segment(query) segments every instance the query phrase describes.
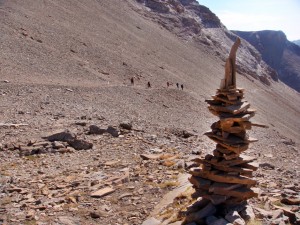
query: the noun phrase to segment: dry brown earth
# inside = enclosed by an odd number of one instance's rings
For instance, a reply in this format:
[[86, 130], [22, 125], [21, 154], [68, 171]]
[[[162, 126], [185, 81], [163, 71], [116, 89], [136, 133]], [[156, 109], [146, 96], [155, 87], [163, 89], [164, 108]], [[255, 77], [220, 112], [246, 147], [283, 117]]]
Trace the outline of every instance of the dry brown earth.
[[[171, 163], [163, 160], [142, 160], [140, 154], [150, 152], [167, 153], [187, 161], [193, 150], [200, 149], [204, 153], [212, 151], [214, 144], [202, 135], [216, 119], [208, 112], [204, 99], [213, 94], [223, 76], [224, 64], [210, 49], [182, 40], [152, 21], [137, 14], [126, 1], [111, 0], [107, 1], [87, 0], [83, 2], [66, 0], [38, 1], [5, 0], [0, 2], [0, 57], [0, 138], [1, 142], [0, 161], [0, 224], [86, 224], [141, 224], [164, 194], [176, 186], [176, 176], [184, 170], [171, 164], [181, 162], [172, 158]], [[300, 101], [299, 94], [280, 82], [266, 86], [259, 81], [247, 76], [238, 76], [238, 86], [246, 88], [246, 98], [258, 112], [254, 120], [269, 125], [269, 129], [256, 128], [250, 134], [260, 142], [253, 144], [247, 153], [258, 157], [263, 167], [255, 174], [265, 195], [281, 195], [289, 184], [296, 192], [295, 196], [299, 195], [299, 163]], [[80, 151], [72, 150], [64, 154], [56, 153], [19, 157], [19, 150], [8, 150], [12, 145], [38, 141], [47, 133], [53, 133], [59, 129], [70, 129], [79, 137], [93, 143], [93, 149]], [[105, 128], [109, 125], [117, 126], [124, 120], [132, 121], [135, 131], [125, 132], [122, 137], [114, 138], [109, 135], [87, 135], [88, 126], [92, 124]], [[103, 185], [112, 187], [115, 191], [107, 196], [97, 199], [91, 198], [90, 193]], [[187, 130], [198, 135], [186, 139], [174, 135], [171, 128]], [[108, 178], [125, 175], [128, 168], [130, 177], [122, 183], [109, 183]], [[130, 86], [129, 79], [132, 75], [136, 77], [135, 86]], [[183, 91], [176, 88], [176, 82], [184, 85]], [[151, 89], [145, 88], [148, 81], [153, 85]], [[172, 82], [173, 86], [166, 88], [166, 81]], [[15, 127], [8, 124], [21, 124], [26, 125]], [[75, 125], [83, 122], [88, 125]], [[95, 211], [98, 216], [91, 214]]]

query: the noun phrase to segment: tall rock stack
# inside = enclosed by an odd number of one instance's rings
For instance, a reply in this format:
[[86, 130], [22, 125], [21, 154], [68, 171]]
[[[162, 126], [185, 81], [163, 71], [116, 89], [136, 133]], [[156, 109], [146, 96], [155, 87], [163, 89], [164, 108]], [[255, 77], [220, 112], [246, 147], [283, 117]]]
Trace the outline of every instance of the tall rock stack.
[[192, 222], [196, 222], [199, 224], [213, 224], [210, 218], [221, 219], [226, 222], [225, 218], [231, 222], [227, 214], [237, 206], [242, 210], [246, 207], [246, 203], [247, 199], [258, 196], [252, 187], [257, 183], [252, 177], [252, 173], [259, 167], [253, 162], [255, 158], [241, 154], [248, 149], [250, 143], [258, 140], [249, 137], [246, 132], [253, 126], [262, 126], [264, 125], [254, 124], [248, 120], [255, 115], [255, 110], [251, 109], [249, 103], [244, 100], [244, 90], [236, 87], [235, 62], [236, 52], [240, 44], [239, 37], [232, 47], [229, 57], [226, 62], [225, 69], [225, 77], [221, 82], [220, 87], [215, 95], [210, 100], [206, 100], [210, 112], [219, 117], [219, 121], [212, 124], [210, 132], [204, 133], [217, 144], [213, 154], [209, 154], [202, 158], [195, 159], [199, 167], [192, 168], [190, 181], [196, 190], [193, 197], [199, 199], [196, 203], [188, 209], [185, 224]]

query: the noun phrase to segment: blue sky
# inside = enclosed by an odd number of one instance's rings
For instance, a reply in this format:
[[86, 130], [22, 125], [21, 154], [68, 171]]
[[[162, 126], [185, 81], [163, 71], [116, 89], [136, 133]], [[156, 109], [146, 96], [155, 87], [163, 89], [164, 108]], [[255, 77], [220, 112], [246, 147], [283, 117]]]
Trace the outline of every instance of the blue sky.
[[230, 30], [252, 31], [265, 30], [282, 30], [290, 41], [300, 39], [300, 0], [197, 0], [201, 5], [205, 5], [207, 7], [220, 18], [223, 24]]

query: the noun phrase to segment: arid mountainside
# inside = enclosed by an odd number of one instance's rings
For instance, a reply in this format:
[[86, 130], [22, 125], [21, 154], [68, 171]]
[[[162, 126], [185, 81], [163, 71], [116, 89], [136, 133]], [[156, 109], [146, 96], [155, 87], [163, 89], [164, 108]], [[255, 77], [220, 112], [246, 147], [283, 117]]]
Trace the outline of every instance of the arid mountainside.
[[[171, 120], [177, 121], [180, 117], [181, 122], [176, 125], [188, 127], [195, 125], [204, 128], [202, 121], [195, 119], [200, 115], [185, 104], [191, 101], [199, 101], [199, 105], [192, 103], [193, 107], [204, 109], [204, 96], [210, 95], [211, 90], [218, 86], [224, 73], [223, 69], [224, 63], [215, 53], [215, 49], [198, 44], [193, 41], [184, 41], [148, 18], [133, 11], [133, 7], [140, 6], [134, 1], [126, 1], [115, 6], [112, 2], [100, 2], [91, 0], [85, 4], [78, 1], [72, 4], [66, 1], [48, 3], [36, 2], [29, 4], [16, 1], [2, 1], [1, 6], [1, 79], [10, 81], [8, 85], [22, 87], [18, 85], [40, 85], [45, 88], [51, 89], [57, 86], [72, 86], [86, 90], [104, 92], [111, 100], [106, 102], [100, 98], [86, 97], [82, 99], [81, 104], [95, 101], [104, 101], [99, 109], [95, 102], [92, 107], [94, 111], [119, 110], [128, 109], [132, 117], [136, 119], [150, 120], [148, 116], [139, 110], [145, 110], [155, 122], [169, 124]], [[261, 82], [247, 75], [238, 77], [240, 86], [249, 87], [249, 91], [254, 93], [248, 96], [267, 112], [272, 103], [278, 110], [282, 109], [286, 113], [284, 104], [291, 102], [291, 113], [297, 116], [299, 96], [281, 84], [273, 81], [271, 86], [266, 86]], [[279, 117], [280, 113], [272, 111], [267, 117], [275, 123], [282, 124], [298, 135], [298, 124], [290, 117], [286, 117], [283, 123]], [[179, 104], [174, 102], [174, 109], [165, 118], [165, 109], [161, 108], [159, 103], [168, 102], [173, 105], [173, 92], [177, 97], [190, 99]], [[165, 89], [167, 82], [185, 84], [186, 92], [179, 92]], [[30, 102], [38, 107], [45, 98], [49, 99], [53, 96], [41, 97], [34, 102]], [[150, 96], [158, 109], [153, 110], [148, 101], [142, 100]], [[129, 86], [129, 77], [136, 77], [136, 87]], [[188, 110], [191, 114], [190, 118], [185, 118], [180, 110]], [[149, 80], [152, 84], [153, 90], [144, 89]], [[243, 52], [239, 50], [238, 55], [238, 61]], [[204, 110], [200, 110], [202, 115], [208, 115]], [[220, 43], [227, 42], [220, 36]], [[268, 100], [277, 97], [277, 102]], [[131, 106], [123, 104], [128, 100]], [[213, 34], [214, 28], [208, 28]], [[254, 65], [256, 61], [251, 60]], [[132, 94], [137, 92], [141, 94]]]
[[[140, 3], [140, 7], [137, 7], [137, 11], [156, 22], [166, 29], [180, 37], [187, 42], [194, 42], [196, 46], [201, 45], [206, 46], [212, 50], [214, 54], [225, 61], [227, 52], [228, 52], [232, 43], [236, 39], [236, 35], [227, 29], [221, 22], [217, 16], [206, 7], [200, 4], [195, 0], [169, 0], [165, 1], [161, 0], [136, 0]], [[267, 65], [265, 63], [256, 49], [247, 42], [243, 42], [239, 54], [237, 65], [239, 73], [250, 75], [256, 79], [259, 79], [269, 85], [271, 80], [277, 81], [277, 75], [275, 71]]]
[[[117, 225], [139, 225], [157, 209], [163, 196], [179, 186], [178, 179], [183, 176], [185, 180], [194, 155], [204, 155], [211, 152], [215, 144], [203, 135], [217, 119], [208, 110], [205, 100], [214, 94], [224, 76], [225, 59], [236, 36], [225, 28], [208, 9], [192, 0], [171, 1], [99, 0], [54, 0], [50, 1], [22, 0], [0, 0], [0, 224], [10, 225], [29, 224], [40, 224], [87, 225], [94, 224]], [[237, 52], [238, 69], [237, 80], [238, 87], [244, 88], [245, 98], [257, 111], [254, 122], [266, 124], [269, 129], [253, 128], [250, 135], [259, 140], [247, 149], [247, 155], [255, 157], [260, 166], [252, 178], [258, 180], [261, 193], [258, 198], [251, 201], [252, 205], [270, 211], [274, 209], [271, 200], [294, 199], [299, 198], [299, 169], [300, 97], [298, 93], [280, 81], [276, 81], [276, 73], [263, 62], [259, 52], [244, 40]], [[260, 214], [260, 220], [269, 222], [275, 220], [271, 214]], [[277, 219], [288, 221], [287, 212], [282, 210]], [[292, 216], [299, 215], [299, 208], [293, 208]], [[176, 82], [183, 87], [177, 89]], [[151, 88], [146, 87], [149, 81]]]
[[280, 31], [271, 31], [266, 30], [266, 31], [247, 32], [241, 31], [232, 31], [246, 40], [254, 46], [261, 54], [263, 59], [266, 63], [277, 71], [280, 80], [285, 83], [299, 92], [300, 90], [300, 47], [295, 43], [288, 41], [284, 33]]

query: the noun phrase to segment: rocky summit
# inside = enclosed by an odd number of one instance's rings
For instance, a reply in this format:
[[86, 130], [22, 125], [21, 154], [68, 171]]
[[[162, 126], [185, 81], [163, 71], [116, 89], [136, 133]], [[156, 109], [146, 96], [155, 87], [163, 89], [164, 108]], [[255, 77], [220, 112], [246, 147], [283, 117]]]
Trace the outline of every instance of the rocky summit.
[[[76, 1], [60, 0], [44, 1], [0, 0], [0, 186], [0, 224], [11, 225], [28, 224], [99, 225], [181, 224], [185, 222], [192, 224], [274, 224], [299, 224], [299, 155], [300, 99], [298, 93], [277, 79], [277, 74], [264, 61], [260, 53], [243, 38], [235, 54], [230, 54], [232, 46], [237, 39], [237, 35], [227, 30], [218, 17], [206, 7], [193, 0], [116, 0], [102, 1], [94, 0]], [[224, 69], [227, 76], [235, 71], [235, 79], [225, 79], [220, 87], [220, 82], [224, 77]], [[234, 64], [227, 57], [235, 55], [236, 66], [234, 71], [227, 66]], [[231, 206], [229, 199], [238, 200], [239, 204]], [[189, 214], [196, 216], [196, 220], [187, 220]]]

